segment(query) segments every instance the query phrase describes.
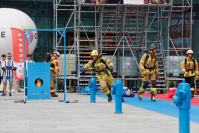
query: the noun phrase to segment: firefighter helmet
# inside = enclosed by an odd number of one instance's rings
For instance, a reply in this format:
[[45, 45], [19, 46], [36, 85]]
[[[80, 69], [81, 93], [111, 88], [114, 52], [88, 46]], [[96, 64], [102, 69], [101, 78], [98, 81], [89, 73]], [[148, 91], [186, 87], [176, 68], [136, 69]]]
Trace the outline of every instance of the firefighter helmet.
[[186, 54], [193, 54], [193, 49], [192, 51], [191, 49], [187, 51]]
[[98, 51], [97, 50], [93, 50], [90, 55], [93, 56], [98, 56]]
[[59, 58], [60, 54], [58, 51], [55, 51], [53, 52], [54, 56], [58, 56]]
[[156, 45], [153, 43], [152, 43], [149, 48], [149, 50], [156, 49], [157, 49]]

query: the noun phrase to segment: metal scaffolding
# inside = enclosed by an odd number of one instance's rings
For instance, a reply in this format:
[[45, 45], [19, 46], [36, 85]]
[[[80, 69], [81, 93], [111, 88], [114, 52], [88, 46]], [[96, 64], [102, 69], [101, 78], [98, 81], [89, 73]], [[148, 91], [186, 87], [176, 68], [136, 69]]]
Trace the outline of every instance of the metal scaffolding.
[[[113, 61], [115, 65], [114, 71], [115, 75], [114, 76], [118, 78], [122, 78], [124, 81], [131, 80], [136, 83], [140, 78], [138, 66], [138, 62], [141, 56], [151, 43], [154, 43], [158, 45], [158, 59], [160, 72], [158, 82], [158, 88], [161, 90], [166, 88], [166, 80], [170, 71], [166, 67], [167, 57], [175, 55], [175, 56], [184, 55], [184, 52], [191, 47], [192, 27], [191, 28], [192, 18], [192, 0], [184, 0], [180, 3], [175, 3], [175, 0], [167, 4], [157, 4], [159, 5], [151, 4], [135, 5], [113, 4], [97, 4], [83, 3], [82, 0], [76, 0], [69, 2], [62, 0], [54, 0], [54, 24], [55, 28], [65, 28], [69, 39], [67, 47], [67, 54], [76, 54], [76, 73], [68, 74], [68, 78], [72, 78], [76, 79], [78, 88], [87, 85], [89, 79], [92, 75], [91, 73], [81, 74], [81, 68], [83, 64], [87, 62], [90, 58], [89, 54], [92, 49], [96, 49]], [[54, 37], [55, 38], [54, 43], [57, 50], [61, 52], [63, 46], [59, 34], [55, 34]], [[179, 47], [179, 40], [181, 41], [181, 45]]]

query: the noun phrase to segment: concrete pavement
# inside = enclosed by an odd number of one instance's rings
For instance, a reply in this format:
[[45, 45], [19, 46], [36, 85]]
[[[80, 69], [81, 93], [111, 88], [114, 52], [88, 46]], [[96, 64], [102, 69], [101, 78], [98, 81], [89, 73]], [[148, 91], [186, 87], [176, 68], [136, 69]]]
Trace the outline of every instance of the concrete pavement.
[[[0, 96], [0, 133], [178, 133], [178, 119], [164, 115], [151, 111], [124, 104], [123, 105], [123, 114], [114, 114], [114, 102], [110, 103], [107, 103], [107, 100], [103, 98], [97, 97], [97, 103], [89, 104], [89, 95], [69, 94], [69, 100], [78, 100], [78, 103], [63, 103], [58, 100], [63, 99], [63, 95], [59, 93], [59, 98], [54, 98], [50, 100], [35, 100], [29, 101], [25, 104], [21, 103], [15, 103], [14, 101], [18, 100], [23, 99], [23, 93], [14, 93], [12, 97], [7, 96], [5, 97]], [[191, 123], [191, 133], [199, 133], [199, 123]]]

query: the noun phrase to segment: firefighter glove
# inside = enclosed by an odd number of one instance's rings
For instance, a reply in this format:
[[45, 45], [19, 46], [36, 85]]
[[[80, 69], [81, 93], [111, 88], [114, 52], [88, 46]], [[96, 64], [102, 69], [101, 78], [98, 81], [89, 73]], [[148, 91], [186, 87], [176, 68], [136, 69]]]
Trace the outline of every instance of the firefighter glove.
[[185, 77], [189, 76], [189, 72], [185, 72], [184, 75]]
[[143, 71], [142, 72], [143, 75], [147, 75], [148, 72], [145, 70]]

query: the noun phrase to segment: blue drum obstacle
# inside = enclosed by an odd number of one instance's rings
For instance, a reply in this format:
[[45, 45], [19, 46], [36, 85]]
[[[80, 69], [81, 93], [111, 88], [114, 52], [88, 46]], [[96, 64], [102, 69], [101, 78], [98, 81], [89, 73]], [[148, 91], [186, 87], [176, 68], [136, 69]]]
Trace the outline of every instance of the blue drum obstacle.
[[190, 85], [183, 80], [182, 83], [179, 84], [177, 90], [176, 94], [173, 99], [173, 100], [175, 104], [179, 109], [179, 133], [190, 133], [190, 104], [191, 96]]
[[48, 63], [28, 63], [27, 66], [27, 98], [28, 100], [39, 99], [49, 99], [51, 98], [50, 91], [50, 64]]

